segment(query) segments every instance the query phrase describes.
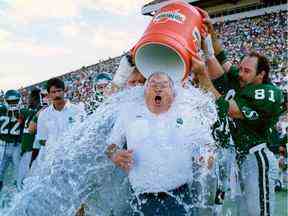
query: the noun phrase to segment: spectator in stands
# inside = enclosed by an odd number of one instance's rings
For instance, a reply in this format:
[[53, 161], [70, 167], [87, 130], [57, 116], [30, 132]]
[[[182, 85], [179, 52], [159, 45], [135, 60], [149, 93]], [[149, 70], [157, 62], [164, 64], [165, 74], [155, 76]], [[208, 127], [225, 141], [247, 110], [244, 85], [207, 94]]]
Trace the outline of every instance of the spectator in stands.
[[230, 58], [233, 58], [232, 63], [239, 63], [240, 59], [241, 59], [243, 54], [247, 54], [252, 48], [261, 53], [267, 56], [271, 56], [272, 69], [272, 73], [277, 73], [277, 85], [283, 88], [286, 81], [286, 89], [287, 87], [287, 81], [288, 80], [284, 81], [284, 74], [278, 72], [287, 69], [287, 63], [288, 59], [286, 38], [287, 38], [287, 19], [284, 18], [288, 15], [286, 11], [282, 11], [275, 13], [267, 14], [263, 16], [246, 18], [241, 20], [223, 23], [223, 22], [214, 24], [215, 28], [219, 33], [223, 42], [223, 44], [229, 51]]
[[[242, 53], [245, 54], [249, 53], [252, 47], [261, 53], [267, 56], [271, 56], [272, 65], [271, 76], [273, 82], [283, 89], [288, 88], [287, 63], [288, 50], [286, 41], [287, 35], [287, 27], [286, 12], [282, 11], [277, 13], [267, 14], [263, 16], [247, 18], [240, 20], [229, 22], [219, 22], [214, 25], [221, 35], [224, 44], [228, 51], [233, 63], [239, 63], [242, 57]], [[114, 74], [116, 70], [120, 68], [121, 70], [123, 61], [122, 57], [117, 57], [117, 58], [106, 60], [92, 66], [84, 67], [77, 71], [72, 72], [63, 76], [63, 80], [65, 81], [68, 88], [67, 94], [67, 98], [73, 101], [77, 96], [71, 93], [77, 90], [81, 93], [82, 100], [88, 100], [94, 92], [91, 87], [97, 74], [108, 71], [110, 74]], [[138, 76], [137, 71], [131, 75], [131, 80], [128, 81], [128, 85], [133, 85], [144, 82], [144, 77]], [[119, 85], [123, 87], [129, 78], [127, 76], [124, 83]], [[23, 91], [24, 98], [23, 102], [27, 104], [25, 93]], [[113, 80], [117, 80], [119, 76], [117, 74]], [[122, 59], [121, 64], [118, 63]]]

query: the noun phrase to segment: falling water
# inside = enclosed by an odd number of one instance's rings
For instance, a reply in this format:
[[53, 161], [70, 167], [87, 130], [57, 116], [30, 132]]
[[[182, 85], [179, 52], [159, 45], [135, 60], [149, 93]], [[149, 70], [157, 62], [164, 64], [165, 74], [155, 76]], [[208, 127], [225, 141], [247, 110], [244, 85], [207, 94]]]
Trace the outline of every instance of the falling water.
[[[75, 215], [76, 210], [82, 204], [86, 204], [86, 215], [121, 215], [129, 206], [129, 200], [132, 195], [129, 189], [129, 182], [126, 174], [112, 164], [112, 162], [106, 157], [104, 153], [111, 130], [120, 112], [120, 107], [124, 107], [131, 108], [131, 104], [144, 102], [144, 91], [143, 87], [136, 87], [116, 94], [109, 98], [104, 104], [99, 107], [95, 113], [87, 117], [84, 122], [78, 123], [61, 138], [54, 142], [47, 142], [45, 155], [32, 168], [31, 175], [24, 182], [24, 189], [20, 192], [16, 193], [8, 208], [0, 210], [0, 215], [13, 216], [28, 216]], [[216, 110], [212, 98], [193, 87], [186, 89], [177, 89], [177, 95], [173, 106], [177, 107], [178, 111], [182, 113], [183, 118], [193, 119], [196, 128], [200, 125], [210, 127], [216, 119]], [[209, 134], [193, 134], [199, 139], [204, 136], [209, 136]], [[204, 151], [199, 149], [194, 151]]]

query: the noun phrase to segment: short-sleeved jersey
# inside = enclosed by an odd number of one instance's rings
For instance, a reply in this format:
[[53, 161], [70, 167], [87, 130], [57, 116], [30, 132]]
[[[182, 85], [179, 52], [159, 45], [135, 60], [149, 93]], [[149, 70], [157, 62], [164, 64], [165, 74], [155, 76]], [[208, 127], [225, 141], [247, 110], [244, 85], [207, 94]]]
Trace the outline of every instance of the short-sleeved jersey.
[[241, 89], [238, 79], [239, 70], [236, 66], [232, 66], [229, 72], [225, 74], [218, 79], [214, 81], [214, 84], [219, 91], [224, 94], [226, 100], [234, 99], [243, 115], [244, 119], [233, 119], [230, 123], [230, 128], [232, 136], [237, 148], [239, 152], [247, 153], [250, 148], [262, 143], [269, 143], [270, 134], [269, 129], [273, 127], [277, 122], [283, 110], [283, 94], [281, 90], [275, 86], [269, 83], [261, 84], [250, 84]]
[[232, 65], [230, 68], [229, 72], [223, 74], [222, 76], [215, 80], [213, 80], [213, 83], [216, 89], [223, 95], [225, 95], [225, 99], [228, 100], [232, 98], [234, 98], [235, 94], [241, 90], [240, 85], [238, 78], [239, 74], [239, 70], [237, 66], [236, 65]]
[[[228, 147], [232, 144], [231, 141], [231, 133], [229, 129], [229, 125], [231, 124], [231, 119], [229, 119], [227, 115], [228, 113], [225, 107], [222, 107], [216, 100], [218, 115], [218, 119], [215, 123], [212, 128], [212, 132], [215, 142], [216, 140], [217, 145], [224, 147]], [[231, 68], [229, 73], [225, 73], [224, 75], [219, 78], [215, 80], [213, 80], [213, 83], [217, 90], [223, 95], [225, 95], [225, 99], [228, 100], [234, 97], [236, 93], [240, 88], [240, 86], [238, 80], [238, 73], [239, 73], [238, 69], [234, 64]]]
[[39, 109], [27, 109], [25, 113], [23, 113], [25, 118], [25, 122], [24, 127], [23, 134], [21, 142], [21, 152], [24, 153], [30, 151], [32, 151], [33, 147], [33, 143], [35, 138], [35, 134], [31, 134], [28, 130], [30, 122], [35, 118], [37, 113]]
[[0, 106], [0, 140], [10, 143], [19, 143], [21, 140], [21, 136], [23, 129], [20, 124], [19, 117], [25, 113], [25, 109], [22, 109], [18, 111], [9, 111], [5, 105], [1, 105], [3, 106]]

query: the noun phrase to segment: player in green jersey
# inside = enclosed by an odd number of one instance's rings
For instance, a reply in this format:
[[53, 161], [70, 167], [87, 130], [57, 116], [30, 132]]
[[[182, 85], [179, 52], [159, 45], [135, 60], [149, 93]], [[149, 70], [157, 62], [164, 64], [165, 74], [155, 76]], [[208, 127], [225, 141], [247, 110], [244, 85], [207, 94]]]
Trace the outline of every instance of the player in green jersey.
[[[230, 118], [230, 129], [237, 151], [240, 183], [242, 192], [242, 199], [238, 203], [241, 210], [241, 214], [250, 216], [259, 215], [273, 215], [274, 205], [274, 181], [276, 177], [276, 160], [274, 155], [268, 148], [270, 128], [274, 127], [280, 116], [283, 111], [284, 100], [283, 95], [281, 90], [269, 82], [269, 74], [270, 68], [268, 59], [256, 52], [252, 52], [242, 59], [239, 67], [232, 65], [227, 58], [225, 52], [213, 31], [213, 27], [208, 28], [212, 36], [212, 42], [217, 59], [215, 58], [214, 54], [207, 57], [208, 73], [205, 68], [205, 63], [200, 60], [193, 59], [193, 69], [194, 73], [198, 79], [202, 88], [213, 93], [217, 100], [216, 101], [218, 105]], [[211, 79], [214, 79], [214, 86]]]
[[0, 106], [0, 191], [3, 186], [3, 179], [6, 170], [10, 162], [12, 162], [14, 166], [14, 176], [17, 180], [18, 169], [20, 158], [20, 144], [19, 146], [22, 131], [21, 130], [21, 123], [20, 118], [22, 111], [20, 108], [20, 102], [21, 96], [19, 92], [15, 90], [8, 90], [5, 94], [4, 98], [5, 102], [4, 105]]
[[23, 181], [27, 175], [29, 171], [32, 153], [34, 138], [35, 140], [35, 135], [36, 131], [31, 130], [31, 128], [30, 124], [35, 117], [38, 111], [42, 108], [41, 103], [41, 96], [40, 92], [42, 92], [38, 89], [34, 89], [30, 91], [29, 100], [29, 105], [28, 109], [21, 113], [24, 115], [25, 122], [21, 143], [21, 158], [19, 167], [19, 171], [17, 183], [18, 188], [21, 189], [22, 187]]
[[[229, 70], [228, 73], [223, 73], [215, 82], [216, 89], [205, 71], [203, 62], [194, 62], [194, 72], [197, 76], [203, 88], [213, 93], [217, 100], [218, 105], [222, 107], [232, 119], [230, 128], [237, 151], [241, 182], [243, 194], [243, 204], [247, 208], [240, 209], [248, 209], [246, 215], [273, 215], [274, 184], [276, 165], [275, 156], [269, 150], [267, 146], [269, 135], [269, 129], [275, 125], [282, 112], [283, 99], [283, 95], [280, 89], [268, 82], [269, 68], [268, 60], [264, 57], [256, 53], [252, 53], [244, 58], [240, 65], [238, 72]], [[230, 94], [231, 100], [228, 100]]]

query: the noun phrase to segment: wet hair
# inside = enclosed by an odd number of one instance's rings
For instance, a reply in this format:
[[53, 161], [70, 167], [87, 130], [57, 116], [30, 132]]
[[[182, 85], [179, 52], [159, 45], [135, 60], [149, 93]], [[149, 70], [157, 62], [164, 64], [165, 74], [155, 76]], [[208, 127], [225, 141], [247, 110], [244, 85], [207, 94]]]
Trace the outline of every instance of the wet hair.
[[65, 85], [63, 81], [61, 79], [57, 78], [52, 78], [48, 80], [46, 86], [48, 94], [49, 93], [52, 86], [56, 87], [57, 88], [61, 88], [59, 89], [65, 90]]
[[265, 56], [258, 53], [259, 52], [251, 51], [253, 52], [249, 53], [249, 57], [256, 57], [257, 59], [256, 73], [257, 75], [263, 71], [265, 72], [265, 74], [263, 78], [263, 83], [269, 83], [270, 79], [269, 80], [270, 65], [269, 61]]
[[152, 74], [147, 78], [147, 79], [145, 83], [145, 89], [146, 91], [149, 82], [152, 78], [152, 77], [164, 75], [165, 76], [169, 79], [169, 84], [173, 92], [174, 97], [176, 94], [175, 85], [174, 87], [174, 82], [169, 75], [163, 72], [156, 72]]

